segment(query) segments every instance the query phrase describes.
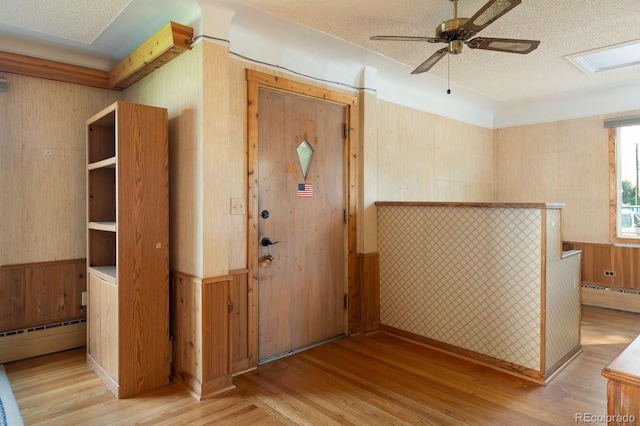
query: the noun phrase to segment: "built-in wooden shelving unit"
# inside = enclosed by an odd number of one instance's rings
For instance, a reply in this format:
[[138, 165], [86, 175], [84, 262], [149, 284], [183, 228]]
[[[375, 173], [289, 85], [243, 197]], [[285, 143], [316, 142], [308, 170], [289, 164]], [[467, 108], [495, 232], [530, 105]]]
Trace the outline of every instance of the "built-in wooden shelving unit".
[[168, 239], [168, 125], [166, 109], [122, 102], [116, 102], [87, 121], [87, 231], [88, 327], [87, 355], [89, 364], [119, 399], [129, 397], [168, 383], [169, 377], [169, 286]]

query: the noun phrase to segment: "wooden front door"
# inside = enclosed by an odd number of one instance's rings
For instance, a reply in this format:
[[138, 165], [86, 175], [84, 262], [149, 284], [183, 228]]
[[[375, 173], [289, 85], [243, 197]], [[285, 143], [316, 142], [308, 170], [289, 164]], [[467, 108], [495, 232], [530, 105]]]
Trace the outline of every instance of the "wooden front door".
[[258, 282], [259, 300], [258, 313], [259, 361], [263, 362], [341, 335], [345, 333], [346, 252], [345, 195], [345, 141], [344, 128], [347, 118], [347, 106], [264, 88], [259, 89], [257, 202], [258, 206]]

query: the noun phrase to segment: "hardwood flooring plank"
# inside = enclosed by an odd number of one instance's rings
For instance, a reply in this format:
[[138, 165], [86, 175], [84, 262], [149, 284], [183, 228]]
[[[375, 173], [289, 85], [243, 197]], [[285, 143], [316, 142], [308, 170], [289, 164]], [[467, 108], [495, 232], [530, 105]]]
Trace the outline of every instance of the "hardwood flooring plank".
[[582, 320], [583, 353], [574, 360], [547, 386], [542, 386], [401, 338], [383, 333], [342, 339], [260, 366], [255, 370], [233, 378], [237, 389], [204, 401], [196, 401], [185, 388], [175, 383], [130, 399], [117, 400], [87, 366], [85, 350], [77, 350], [6, 364], [5, 367], [26, 425], [192, 425], [397, 425], [575, 425], [576, 413], [606, 414], [606, 379], [599, 373], [640, 331], [640, 314], [584, 307]]

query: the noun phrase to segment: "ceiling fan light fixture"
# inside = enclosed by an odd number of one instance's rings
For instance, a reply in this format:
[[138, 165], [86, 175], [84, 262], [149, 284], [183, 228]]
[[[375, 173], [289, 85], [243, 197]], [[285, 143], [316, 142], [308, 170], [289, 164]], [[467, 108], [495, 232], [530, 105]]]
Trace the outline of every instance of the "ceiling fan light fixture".
[[500, 38], [488, 38], [480, 37], [470, 40], [477, 33], [521, 3], [522, 0], [490, 0], [470, 18], [457, 18], [457, 0], [451, 0], [454, 4], [453, 18], [444, 21], [435, 29], [435, 37], [395, 36], [380, 35], [371, 37], [370, 40], [423, 41], [431, 43], [446, 43], [447, 47], [440, 49], [415, 69], [411, 74], [419, 74], [427, 71], [441, 59], [448, 54], [461, 54], [465, 43], [471, 48], [476, 49], [498, 51], [510, 53], [526, 54], [536, 49], [540, 42], [536, 40], [531, 40]]
[[448, 43], [448, 53], [456, 55], [462, 53], [463, 47], [464, 46], [462, 41], [460, 40], [453, 40]]

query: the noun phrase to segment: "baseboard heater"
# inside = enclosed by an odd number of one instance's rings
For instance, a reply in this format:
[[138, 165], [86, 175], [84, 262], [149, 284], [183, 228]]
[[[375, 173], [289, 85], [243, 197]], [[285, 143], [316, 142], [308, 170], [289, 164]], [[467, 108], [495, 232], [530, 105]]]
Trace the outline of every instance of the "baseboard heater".
[[588, 284], [582, 284], [582, 304], [587, 305], [640, 313], [640, 290], [632, 289], [623, 289], [606, 287]]
[[62, 351], [79, 347], [86, 345], [86, 319], [79, 319], [16, 330], [8, 331], [0, 333], [0, 364], [4, 363]]

